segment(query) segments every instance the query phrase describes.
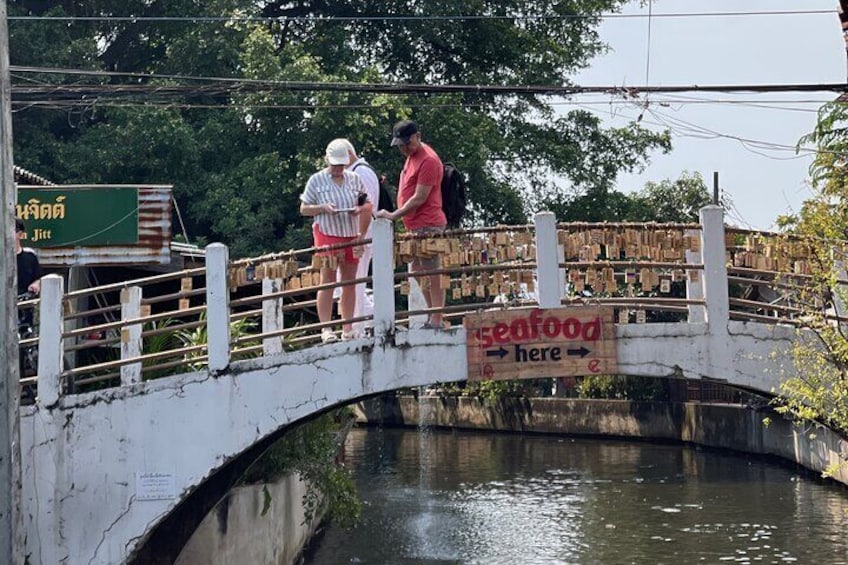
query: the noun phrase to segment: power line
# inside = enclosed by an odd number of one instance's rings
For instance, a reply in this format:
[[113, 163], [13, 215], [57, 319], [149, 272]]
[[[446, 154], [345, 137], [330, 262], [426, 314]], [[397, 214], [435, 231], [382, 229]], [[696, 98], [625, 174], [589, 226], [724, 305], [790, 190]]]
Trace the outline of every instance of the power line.
[[645, 85], [650, 84], [650, 74], [651, 52], [651, 47], [653, 15], [653, 0], [648, 0], [647, 29], [647, 47], [646, 60], [645, 81]]
[[[591, 86], [569, 85], [504, 85], [377, 83], [280, 81], [224, 77], [155, 74], [76, 69], [12, 66], [11, 71], [17, 73], [31, 73], [108, 78], [128, 78], [144, 80], [197, 81], [219, 83], [205, 86], [133, 84], [102, 84], [12, 85], [12, 93], [21, 96], [38, 94], [55, 96], [71, 94], [95, 96], [107, 94], [130, 94], [134, 95], [212, 93], [224, 94], [234, 90], [243, 92], [272, 91], [325, 91], [371, 93], [416, 94], [458, 94], [563, 96], [587, 93], [618, 94], [635, 98], [644, 93], [713, 92], [731, 93], [736, 92], [835, 92], [840, 93], [848, 91], [848, 83], [834, 83], [695, 85]], [[202, 87], [206, 92], [199, 92]]]
[[670, 12], [649, 14], [628, 14], [612, 13], [590, 14], [549, 14], [531, 15], [525, 14], [503, 15], [456, 14], [452, 15], [391, 15], [315, 16], [283, 16], [275, 17], [223, 16], [39, 16], [8, 16], [9, 21], [102, 22], [175, 22], [198, 23], [234, 22], [273, 23], [297, 22], [302, 23], [398, 21], [462, 21], [485, 20], [556, 20], [605, 19], [680, 18], [748, 17], [757, 16], [838, 15], [838, 10], [813, 10], [734, 11], [710, 12]]
[[[227, 101], [218, 103], [210, 102], [201, 103], [172, 101], [153, 98], [147, 98], [143, 101], [113, 100], [106, 98], [83, 98], [85, 99], [48, 100], [28, 99], [11, 102], [20, 110], [28, 107], [37, 106], [58, 109], [105, 107], [156, 107], [180, 109], [270, 109], [297, 110], [338, 109], [372, 109], [376, 106], [372, 103], [311, 103], [307, 102], [285, 103]], [[663, 97], [655, 97], [650, 101], [649, 106], [672, 107], [680, 107], [696, 105], [719, 105], [736, 106], [788, 112], [818, 113], [818, 108], [805, 108], [789, 106], [808, 105], [820, 106], [830, 101], [820, 99], [770, 100], [766, 103], [756, 100], [707, 99], [667, 95]], [[566, 99], [549, 101], [550, 106], [638, 106], [639, 110], [644, 110], [644, 104], [633, 100], [610, 97], [597, 100], [577, 100]], [[421, 100], [417, 102], [413, 101], [405, 101], [405, 105], [415, 108], [477, 108], [489, 106], [485, 104], [469, 102], [441, 102]]]
[[[787, 160], [787, 158], [766, 155], [759, 151], [753, 150], [752, 147], [779, 152], [797, 152], [798, 154], [790, 158], [791, 160], [810, 157], [815, 154], [829, 151], [811, 147], [802, 147], [746, 138], [730, 134], [721, 133], [698, 125], [665, 115], [657, 111], [649, 110], [649, 114], [658, 121], [642, 120], [641, 123], [668, 129], [675, 135], [679, 137], [686, 137], [709, 140], [716, 139], [726, 139], [736, 141], [747, 150], [770, 159], [779, 160]], [[605, 111], [600, 109], [586, 107], [587, 111], [605, 114], [615, 118], [626, 119], [631, 122], [635, 122], [636, 118]]]

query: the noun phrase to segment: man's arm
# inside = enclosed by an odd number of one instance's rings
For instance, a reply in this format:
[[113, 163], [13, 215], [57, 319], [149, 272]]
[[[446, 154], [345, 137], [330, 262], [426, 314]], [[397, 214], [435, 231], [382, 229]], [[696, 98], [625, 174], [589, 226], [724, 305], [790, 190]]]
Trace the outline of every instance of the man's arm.
[[381, 210], [377, 212], [377, 217], [386, 218], [394, 221], [411, 213], [421, 206], [427, 199], [434, 186], [428, 185], [418, 184], [412, 198], [405, 202], [404, 205], [393, 212], [389, 212], [385, 210]]
[[40, 295], [40, 280], [42, 276], [42, 271], [38, 257], [34, 253], [27, 251], [31, 257], [33, 281], [28, 285], [27, 290], [33, 294]]
[[419, 182], [416, 186], [412, 197], [394, 212], [388, 213], [384, 211], [378, 212], [378, 217], [387, 218], [391, 220], [396, 220], [410, 214], [425, 203], [432, 189], [436, 188], [441, 179], [439, 172], [439, 166], [437, 161], [428, 157], [422, 164], [418, 174], [418, 178]]

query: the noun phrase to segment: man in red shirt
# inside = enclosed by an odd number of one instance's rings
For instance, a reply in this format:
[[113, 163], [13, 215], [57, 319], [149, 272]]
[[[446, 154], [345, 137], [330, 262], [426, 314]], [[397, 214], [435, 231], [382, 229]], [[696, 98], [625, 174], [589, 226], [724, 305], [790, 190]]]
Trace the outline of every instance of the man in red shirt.
[[[391, 145], [397, 147], [406, 159], [400, 178], [397, 201], [399, 207], [393, 212], [379, 210], [375, 216], [392, 220], [402, 219], [406, 229], [412, 233], [423, 234], [436, 234], [444, 231], [447, 221], [442, 209], [441, 182], [444, 169], [441, 159], [431, 147], [421, 141], [421, 135], [416, 123], [404, 119], [394, 126]], [[439, 275], [430, 275], [422, 278], [421, 284], [425, 299], [429, 308], [443, 308], [445, 303], [445, 291], [441, 287], [441, 279]], [[410, 272], [432, 271], [439, 268], [439, 256], [429, 258], [416, 258], [410, 265]], [[430, 314], [426, 327], [443, 328], [442, 312]]]

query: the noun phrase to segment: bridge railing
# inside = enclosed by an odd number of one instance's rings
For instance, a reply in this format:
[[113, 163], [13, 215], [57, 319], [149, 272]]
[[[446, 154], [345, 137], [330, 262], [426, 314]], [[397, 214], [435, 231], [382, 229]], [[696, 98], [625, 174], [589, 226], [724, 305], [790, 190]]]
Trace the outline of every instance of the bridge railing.
[[[436, 276], [447, 295], [446, 307], [438, 310], [456, 325], [467, 313], [494, 308], [538, 307], [551, 308], [571, 304], [607, 304], [615, 307], [617, 323], [667, 322], [725, 324], [731, 318], [790, 322], [797, 313], [787, 298], [804, 280], [802, 247], [767, 242], [766, 234], [724, 229], [720, 207], [702, 209], [701, 224], [559, 223], [551, 213], [538, 213], [532, 226], [499, 226], [426, 235], [395, 234], [388, 220], [374, 221], [372, 275], [347, 284], [367, 283], [373, 291], [374, 310], [353, 320], [368, 328], [368, 334], [381, 339], [400, 328], [419, 329], [428, 315], [438, 311], [425, 305], [417, 280], [409, 274], [406, 263], [413, 258], [441, 257], [439, 268], [421, 273]], [[315, 310], [315, 291], [339, 287], [341, 283], [321, 284], [318, 272], [329, 265], [312, 248], [230, 261], [226, 246], [214, 243], [207, 248], [205, 268], [88, 289], [63, 296], [60, 277], [46, 276], [42, 284], [38, 400], [50, 405], [64, 392], [79, 392], [102, 386], [129, 386], [157, 376], [196, 370], [225, 371], [233, 360], [262, 355], [277, 355], [319, 342], [321, 329], [341, 321], [319, 323]], [[775, 300], [764, 300], [764, 288], [775, 294]], [[91, 297], [99, 297], [106, 302], [91, 307]], [[23, 384], [35, 384], [31, 376]]]
[[[817, 279], [822, 265], [831, 262], [817, 260], [818, 253], [845, 256], [845, 242], [825, 242], [784, 234], [778, 234], [759, 231], [728, 228], [726, 234], [730, 313], [731, 319], [777, 323], [797, 324], [812, 310], [825, 310], [832, 306], [821, 301], [820, 296], [807, 292]], [[848, 284], [848, 279], [843, 272], [827, 272], [834, 276], [833, 283], [839, 287]], [[835, 322], [847, 321], [833, 312], [826, 316]]]

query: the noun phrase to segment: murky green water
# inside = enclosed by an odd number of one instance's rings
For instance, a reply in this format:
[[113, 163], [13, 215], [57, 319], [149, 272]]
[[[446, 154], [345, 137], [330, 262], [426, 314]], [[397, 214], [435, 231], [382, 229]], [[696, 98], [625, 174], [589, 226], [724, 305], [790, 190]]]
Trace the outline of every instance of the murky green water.
[[848, 563], [848, 489], [812, 480], [788, 468], [745, 456], [666, 445], [552, 437], [371, 428], [352, 431], [346, 445], [347, 463], [355, 472], [364, 507], [360, 525], [351, 531], [329, 528], [307, 562], [311, 564], [586, 564], [791, 563], [824, 565]]

